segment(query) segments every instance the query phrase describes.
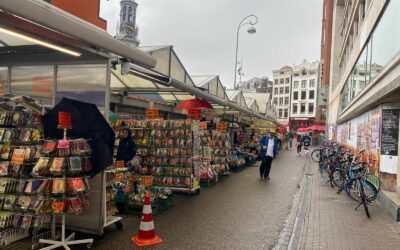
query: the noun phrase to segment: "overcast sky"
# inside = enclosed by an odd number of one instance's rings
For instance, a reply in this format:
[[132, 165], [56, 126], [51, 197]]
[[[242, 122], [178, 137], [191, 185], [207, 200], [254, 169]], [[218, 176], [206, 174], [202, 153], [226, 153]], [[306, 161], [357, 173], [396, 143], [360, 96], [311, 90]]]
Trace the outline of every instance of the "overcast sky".
[[[139, 29], [139, 38], [142, 46], [155, 45], [173, 45], [178, 56], [190, 75], [220, 75], [222, 83], [229, 87], [233, 86], [236, 38], [236, 30], [239, 23], [246, 15], [255, 14], [260, 19], [256, 27], [257, 33], [253, 35], [246, 33], [247, 27], [241, 28], [239, 47], [239, 60], [243, 57], [243, 70], [244, 74], [242, 81], [255, 77], [268, 76], [272, 79], [272, 70], [280, 68], [285, 65], [300, 64], [304, 58], [310, 61], [320, 59], [321, 22], [322, 18], [322, 0], [135, 0], [139, 3], [137, 22]], [[108, 29], [110, 34], [114, 35], [119, 17], [119, 0], [102, 0], [101, 16], [108, 21]]]

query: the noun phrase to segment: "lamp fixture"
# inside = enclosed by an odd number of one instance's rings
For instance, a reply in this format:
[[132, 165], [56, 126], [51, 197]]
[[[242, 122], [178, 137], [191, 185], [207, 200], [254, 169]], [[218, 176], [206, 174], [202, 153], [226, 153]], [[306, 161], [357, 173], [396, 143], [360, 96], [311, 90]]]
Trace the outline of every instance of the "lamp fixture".
[[46, 42], [18, 33], [4, 28], [0, 27], [0, 32], [22, 39], [48, 48], [62, 52], [73, 56], [78, 57], [82, 55], [82, 53], [78, 52], [62, 47]]

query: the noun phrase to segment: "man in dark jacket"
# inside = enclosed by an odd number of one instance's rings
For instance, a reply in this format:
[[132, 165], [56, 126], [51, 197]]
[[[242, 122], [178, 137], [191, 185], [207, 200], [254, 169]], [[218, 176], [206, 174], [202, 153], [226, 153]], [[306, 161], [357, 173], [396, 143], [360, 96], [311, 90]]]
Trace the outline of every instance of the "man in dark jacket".
[[136, 155], [136, 147], [132, 137], [130, 129], [126, 128], [125, 127], [121, 133], [121, 137], [118, 148], [117, 153], [116, 160], [119, 161], [124, 161], [125, 165]]
[[261, 178], [266, 180], [270, 180], [270, 179], [269, 175], [273, 159], [275, 159], [278, 154], [278, 141], [276, 137], [274, 132], [270, 132], [263, 136], [259, 143], [261, 148], [261, 154], [262, 162], [260, 168], [260, 176]]

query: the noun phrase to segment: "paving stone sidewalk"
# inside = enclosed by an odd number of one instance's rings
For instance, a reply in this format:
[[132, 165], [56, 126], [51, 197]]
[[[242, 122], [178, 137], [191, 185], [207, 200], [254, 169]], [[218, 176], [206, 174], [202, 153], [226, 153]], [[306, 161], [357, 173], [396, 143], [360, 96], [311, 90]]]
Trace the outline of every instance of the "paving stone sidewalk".
[[368, 207], [372, 218], [368, 219], [362, 206], [357, 210], [354, 209], [357, 204], [351, 201], [345, 193], [339, 194], [336, 193], [337, 189], [331, 187], [320, 178], [317, 164], [311, 161], [308, 171], [309, 187], [308, 195], [302, 195], [307, 197], [307, 204], [305, 213], [304, 224], [301, 230], [301, 240], [291, 249], [356, 249], [400, 249], [400, 224], [395, 222], [386, 212], [379, 203], [373, 203]]

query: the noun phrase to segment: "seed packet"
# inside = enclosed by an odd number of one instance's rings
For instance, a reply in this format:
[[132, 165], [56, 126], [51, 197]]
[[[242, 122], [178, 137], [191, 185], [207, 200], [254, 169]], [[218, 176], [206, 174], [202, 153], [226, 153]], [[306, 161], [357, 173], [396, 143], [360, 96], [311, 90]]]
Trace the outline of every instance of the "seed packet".
[[16, 200], [16, 196], [6, 196], [5, 199], [3, 207], [3, 209], [8, 210], [13, 210]]
[[28, 229], [32, 226], [31, 225], [33, 217], [32, 215], [25, 215], [23, 218], [20, 228], [23, 229], [27, 230]]
[[0, 176], [4, 177], [5, 176], [9, 176], [10, 172], [9, 169], [10, 171], [10, 163], [8, 162], [0, 162]]
[[59, 140], [58, 143], [57, 148], [58, 152], [58, 156], [68, 156], [70, 154], [70, 150], [69, 146], [70, 142], [67, 140]]
[[39, 202], [39, 198], [37, 197], [32, 197], [29, 205], [27, 210], [30, 211], [35, 211], [35, 209]]
[[27, 211], [32, 199], [30, 196], [20, 196], [17, 203], [18, 210], [25, 212]]
[[0, 196], [0, 209], [4, 209], [3, 206], [4, 208], [5, 198], [4, 196]]
[[43, 181], [44, 180], [33, 180], [32, 183], [32, 193], [37, 193], [37, 192], [41, 185]]
[[71, 156], [73, 157], [69, 157], [69, 168], [68, 173], [71, 174], [76, 174], [82, 172], [82, 162], [80, 157], [78, 156]]
[[19, 140], [21, 142], [27, 142], [31, 141], [31, 136], [32, 130], [27, 128], [22, 128], [19, 137], [18, 141]]
[[85, 173], [90, 173], [88, 172], [92, 171], [93, 168], [92, 163], [90, 157], [83, 157], [82, 159], [82, 163], [83, 169]]
[[86, 191], [84, 182], [82, 178], [78, 177], [79, 178], [68, 178], [67, 181], [67, 190], [68, 194], [73, 195], [80, 194], [78, 193], [83, 193]]
[[2, 141], [5, 143], [9, 143], [11, 140], [12, 134], [12, 130], [10, 129], [6, 129], [3, 135]]
[[49, 140], [47, 140], [42, 147], [41, 152], [41, 154], [48, 155], [52, 153], [56, 150], [57, 145], [57, 141]]
[[7, 182], [6, 180], [0, 180], [0, 193], [4, 194], [5, 192], [6, 194]]
[[66, 200], [67, 206], [67, 213], [74, 214], [76, 214], [77, 215], [82, 213], [83, 211], [83, 207], [79, 198], [75, 197], [71, 197]]
[[36, 177], [40, 176], [44, 176], [48, 174], [48, 167], [50, 159], [51, 158], [45, 157], [40, 157], [38, 161], [35, 165], [32, 171], [32, 176]]
[[53, 158], [50, 169], [50, 173], [54, 176], [62, 176], [64, 172], [65, 166], [65, 158], [63, 157], [55, 157], [57, 158]]
[[52, 212], [56, 214], [64, 213], [65, 211], [65, 200], [63, 199], [54, 199], [52, 203]]
[[66, 189], [65, 188], [65, 179], [57, 178], [55, 179], [53, 179], [52, 188], [52, 194], [64, 194]]
[[45, 195], [49, 195], [51, 193], [52, 183], [50, 179], [44, 179], [41, 183], [41, 184], [37, 190], [37, 193], [40, 194]]
[[0, 123], [1, 125], [5, 125], [6, 123], [5, 124], [6, 120], [6, 116], [7, 116], [6, 112], [2, 112], [0, 115]]
[[5, 146], [2, 151], [0, 159], [1, 158], [3, 160], [8, 160], [10, 158], [11, 152], [11, 147], [9, 145], [5, 145]]
[[33, 181], [31, 180], [32, 181], [28, 181], [25, 187], [24, 193], [29, 194], [33, 193], [32, 192], [32, 187]]
[[16, 189], [17, 193], [23, 193], [25, 189], [25, 184], [26, 186], [27, 181], [23, 180], [19, 180], [18, 182], [17, 191]]
[[21, 213], [18, 213], [14, 214], [14, 215], [12, 223], [12, 226], [16, 228], [20, 227], [20, 226], [22, 222], [23, 217]]
[[4, 128], [0, 128], [0, 141], [3, 141], [4, 133], [5, 133], [5, 129]]
[[25, 155], [25, 149], [23, 148], [15, 148], [12, 155], [11, 162], [14, 165], [22, 165], [24, 163]]

